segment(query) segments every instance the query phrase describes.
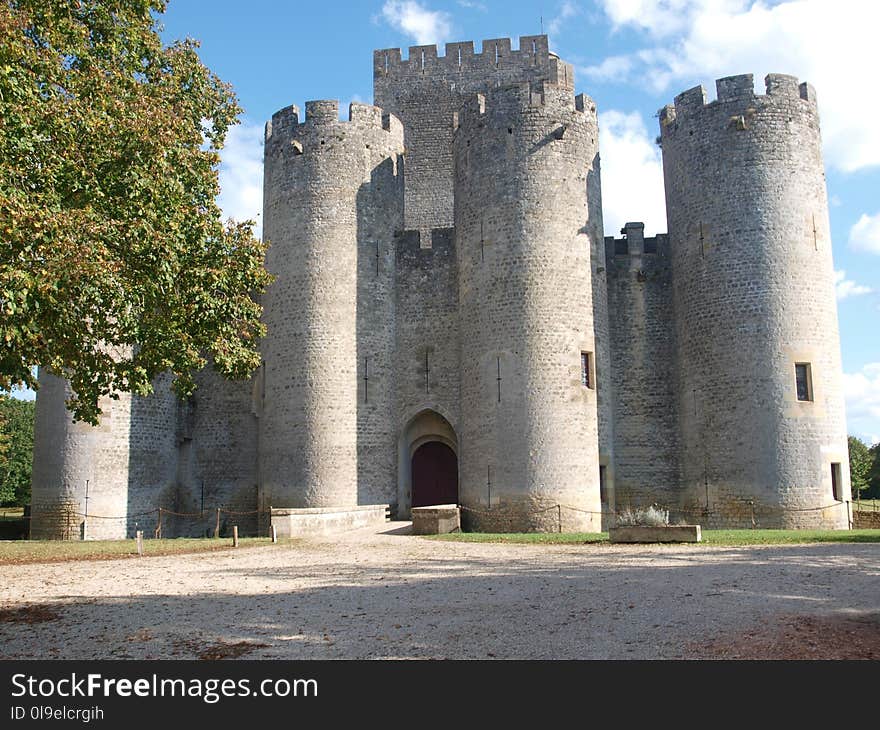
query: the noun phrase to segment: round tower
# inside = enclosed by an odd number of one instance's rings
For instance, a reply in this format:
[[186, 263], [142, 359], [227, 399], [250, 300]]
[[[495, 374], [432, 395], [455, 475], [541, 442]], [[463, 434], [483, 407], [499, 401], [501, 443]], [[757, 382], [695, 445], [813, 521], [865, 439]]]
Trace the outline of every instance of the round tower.
[[379, 501], [375, 495], [395, 490], [395, 440], [391, 421], [393, 350], [393, 231], [401, 228], [403, 128], [397, 119], [368, 104], [351, 104], [348, 123], [339, 121], [338, 101], [308, 101], [304, 122], [294, 105], [277, 112], [265, 129], [264, 236], [270, 244], [266, 259], [267, 269], [277, 278], [264, 295], [264, 321], [269, 331], [261, 346], [264, 358], [259, 433], [261, 504], [282, 507], [329, 507]]
[[479, 531], [512, 531], [600, 530], [598, 429], [591, 251], [601, 244], [590, 236], [602, 237], [600, 201], [588, 199], [588, 191], [598, 187], [598, 132], [594, 103], [554, 84], [524, 85], [499, 88], [469, 100], [460, 112], [454, 139], [455, 177], [455, 218], [460, 291], [461, 371], [460, 496], [465, 524]]
[[682, 451], [682, 507], [688, 518], [726, 527], [847, 527], [850, 492], [839, 339], [826, 192], [815, 92], [791, 76], [767, 75], [766, 94], [755, 95], [751, 74], [718, 80], [716, 101], [708, 104], [702, 86], [683, 93], [659, 113], [672, 263], [678, 361], [678, 396]]
[[119, 539], [126, 537], [126, 517], [128, 513], [128, 443], [131, 394], [121, 394], [118, 400], [104, 399], [101, 403], [102, 412], [100, 426], [94, 427], [84, 422], [76, 422], [64, 403], [72, 394], [68, 381], [42, 369], [39, 375], [40, 387], [36, 396], [32, 482], [30, 538], [35, 539]]
[[119, 392], [116, 398], [103, 397], [100, 401], [101, 414], [98, 426], [75, 421], [65, 402], [72, 394], [70, 382], [41, 368], [35, 413], [30, 538], [37, 539], [119, 539], [133, 536], [135, 530], [155, 525], [156, 507], [174, 507], [177, 463], [177, 399], [170, 387], [170, 375], [164, 374], [154, 381], [155, 392], [147, 398]]

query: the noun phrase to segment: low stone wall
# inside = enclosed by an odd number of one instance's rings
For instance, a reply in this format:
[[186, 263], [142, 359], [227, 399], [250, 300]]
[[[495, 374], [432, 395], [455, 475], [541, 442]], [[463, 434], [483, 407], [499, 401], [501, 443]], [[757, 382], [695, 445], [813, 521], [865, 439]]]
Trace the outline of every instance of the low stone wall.
[[385, 504], [338, 508], [272, 509], [271, 522], [276, 529], [276, 533], [279, 538], [304, 537], [329, 534], [371, 526], [380, 526], [385, 524], [389, 506]]
[[853, 511], [853, 529], [880, 529], [880, 512], [866, 511]]

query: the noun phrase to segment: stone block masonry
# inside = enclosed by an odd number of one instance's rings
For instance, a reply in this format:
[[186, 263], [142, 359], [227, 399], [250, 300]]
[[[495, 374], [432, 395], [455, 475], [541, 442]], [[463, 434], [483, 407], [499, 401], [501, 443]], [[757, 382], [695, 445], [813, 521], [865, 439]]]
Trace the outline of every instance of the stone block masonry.
[[[595, 390], [581, 381], [581, 353], [595, 353], [591, 275], [592, 244], [585, 230], [588, 217], [587, 176], [599, 172], [592, 167], [598, 146], [598, 132], [593, 103], [563, 87], [541, 82], [504, 87], [471, 98], [460, 110], [454, 139], [456, 220], [461, 326], [461, 391], [462, 413], [460, 467], [462, 505], [476, 510], [464, 513], [470, 527], [479, 529], [493, 507], [505, 511], [508, 530], [527, 531], [542, 528], [547, 509], [561, 503], [580, 511], [565, 510], [572, 529], [597, 530], [600, 510], [597, 403]], [[497, 505], [493, 505], [486, 481], [490, 471]]]
[[[589, 96], [575, 93], [574, 69], [550, 51], [546, 35], [445, 45], [377, 50], [373, 57], [375, 105], [351, 104], [343, 121], [336, 100], [282, 107], [265, 126], [264, 217], [268, 270], [277, 277], [262, 299], [268, 333], [261, 345], [264, 363], [249, 382], [230, 383], [204, 371], [195, 398], [181, 404], [159, 378], [155, 397], [113, 400], [98, 429], [72, 423], [64, 405], [70, 385], [43, 371], [37, 405], [32, 537], [77, 538], [87, 509], [87, 537], [121, 537], [157, 508], [195, 514], [225, 508], [249, 531], [269, 529], [256, 516], [274, 510], [303, 510], [302, 524], [359, 526], [366, 514], [409, 516], [412, 505], [453, 504], [465, 529], [500, 531], [599, 530], [617, 509], [658, 504], [676, 519], [711, 527], [848, 527], [850, 492], [832, 256], [815, 90], [791, 76], [771, 74], [757, 95], [750, 75], [719, 79], [716, 102], [700, 87], [685, 91], [659, 113], [669, 231], [646, 237], [642, 223], [627, 223], [619, 238], [604, 238], [597, 110]], [[169, 518], [162, 535], [191, 534], [203, 525]]]
[[[707, 104], [702, 86], [685, 92], [659, 113], [670, 241], [676, 361], [682, 509], [708, 509], [725, 515], [724, 522], [732, 526], [749, 526], [742, 505], [748, 501], [767, 515], [765, 526], [846, 525], [845, 510], [821, 511], [850, 494], [839, 341], [827, 203], [815, 92], [792, 77], [772, 73], [765, 80], [766, 94], [756, 95], [750, 74], [717, 81], [717, 101]], [[799, 395], [796, 365], [804, 365], [810, 383]]]

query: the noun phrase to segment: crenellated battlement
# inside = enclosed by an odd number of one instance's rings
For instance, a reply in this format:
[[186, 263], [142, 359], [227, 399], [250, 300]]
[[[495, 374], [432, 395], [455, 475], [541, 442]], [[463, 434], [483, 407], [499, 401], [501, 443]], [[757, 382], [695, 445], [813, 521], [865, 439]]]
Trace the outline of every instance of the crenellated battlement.
[[573, 68], [549, 51], [547, 35], [520, 36], [518, 49], [513, 49], [510, 38], [483, 39], [480, 53], [475, 52], [473, 41], [445, 43], [445, 55], [439, 55], [437, 45], [411, 46], [408, 50], [408, 56], [404, 59], [400, 48], [374, 50], [374, 79], [378, 82], [382, 80], [405, 80], [416, 83], [420, 79], [434, 80], [441, 79], [452, 84], [489, 78], [501, 73], [509, 83], [518, 78], [524, 80], [540, 77], [573, 89], [574, 81]]
[[475, 53], [473, 41], [445, 43], [445, 55], [438, 55], [437, 45], [410, 46], [408, 50], [408, 57], [404, 59], [400, 48], [374, 50], [374, 73], [378, 76], [406, 76], [414, 74], [431, 74], [438, 71], [445, 74], [451, 71], [465, 71], [473, 69], [492, 69], [501, 65], [529, 67], [549, 63], [550, 59], [556, 57], [549, 52], [547, 35], [520, 36], [518, 49], [513, 51], [511, 38], [499, 38], [483, 40], [481, 53]]
[[639, 257], [646, 254], [665, 256], [669, 254], [668, 241], [668, 235], [659, 233], [652, 237], [644, 237], [644, 222], [627, 222], [621, 230], [621, 238], [616, 238], [612, 236], [606, 236], [604, 240], [607, 260], [611, 260], [617, 256]]
[[554, 112], [569, 112], [595, 119], [596, 113], [596, 104], [589, 96], [582, 94], [574, 96], [569, 90], [545, 81], [534, 83], [522, 83], [507, 85], [491, 90], [488, 94], [478, 93], [471, 95], [465, 99], [460, 109], [454, 116], [453, 126], [455, 130], [463, 126], [469, 126], [480, 123], [485, 115], [496, 110], [506, 114], [519, 113], [548, 109]]
[[754, 81], [752, 73], [727, 77], [716, 80], [716, 100], [708, 102], [705, 88], [701, 85], [689, 89], [677, 95], [673, 103], [662, 108], [658, 114], [662, 128], [679, 118], [695, 114], [706, 108], [712, 108], [729, 103], [747, 103], [758, 102], [771, 103], [777, 100], [790, 100], [795, 99], [809, 103], [815, 107], [816, 101], [815, 89], [807, 82], [799, 83], [797, 77], [773, 73], [765, 76], [765, 94], [756, 94], [754, 90]]
[[339, 100], [313, 100], [306, 102], [304, 119], [300, 113], [300, 108], [296, 105], [287, 106], [273, 114], [271, 121], [266, 123], [265, 132], [265, 140], [267, 144], [282, 138], [287, 138], [323, 127], [351, 126], [364, 129], [374, 128], [383, 130], [396, 137], [403, 138], [403, 126], [399, 119], [375, 106], [359, 102], [352, 102], [349, 106], [348, 121], [339, 120]]
[[429, 256], [438, 252], [454, 250], [455, 234], [454, 228], [445, 227], [431, 229], [425, 232], [428, 240], [422, 241], [422, 231], [411, 229], [398, 231], [395, 235], [397, 252], [398, 256], [411, 258]]

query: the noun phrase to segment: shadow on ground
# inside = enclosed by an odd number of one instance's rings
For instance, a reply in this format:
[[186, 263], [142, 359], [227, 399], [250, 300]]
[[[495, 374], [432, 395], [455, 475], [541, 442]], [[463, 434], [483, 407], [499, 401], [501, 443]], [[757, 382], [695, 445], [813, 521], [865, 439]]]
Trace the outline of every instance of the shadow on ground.
[[[144, 561], [136, 561], [144, 594], [107, 597], [60, 595], [41, 603], [57, 612], [57, 619], [40, 623], [0, 622], [0, 658], [182, 658], [240, 656], [248, 658], [538, 658], [550, 659], [663, 658], [772, 658], [777, 646], [782, 658], [820, 658], [829, 654], [819, 626], [849, 621], [837, 639], [834, 658], [880, 658], [880, 625], [876, 608], [879, 554], [876, 545], [824, 545], [715, 549], [589, 549], [578, 546], [529, 546], [457, 545], [455, 551], [419, 540], [416, 554], [402, 552], [397, 564], [378, 564], [374, 556], [351, 549], [322, 552], [318, 545], [303, 553], [298, 546], [257, 548], [240, 554], [234, 562], [212, 555], [186, 556], [188, 569], [195, 577], [194, 591], [184, 596]], [[785, 647], [774, 640], [774, 626], [790, 635]], [[95, 564], [95, 570], [114, 571], [109, 563]]]

